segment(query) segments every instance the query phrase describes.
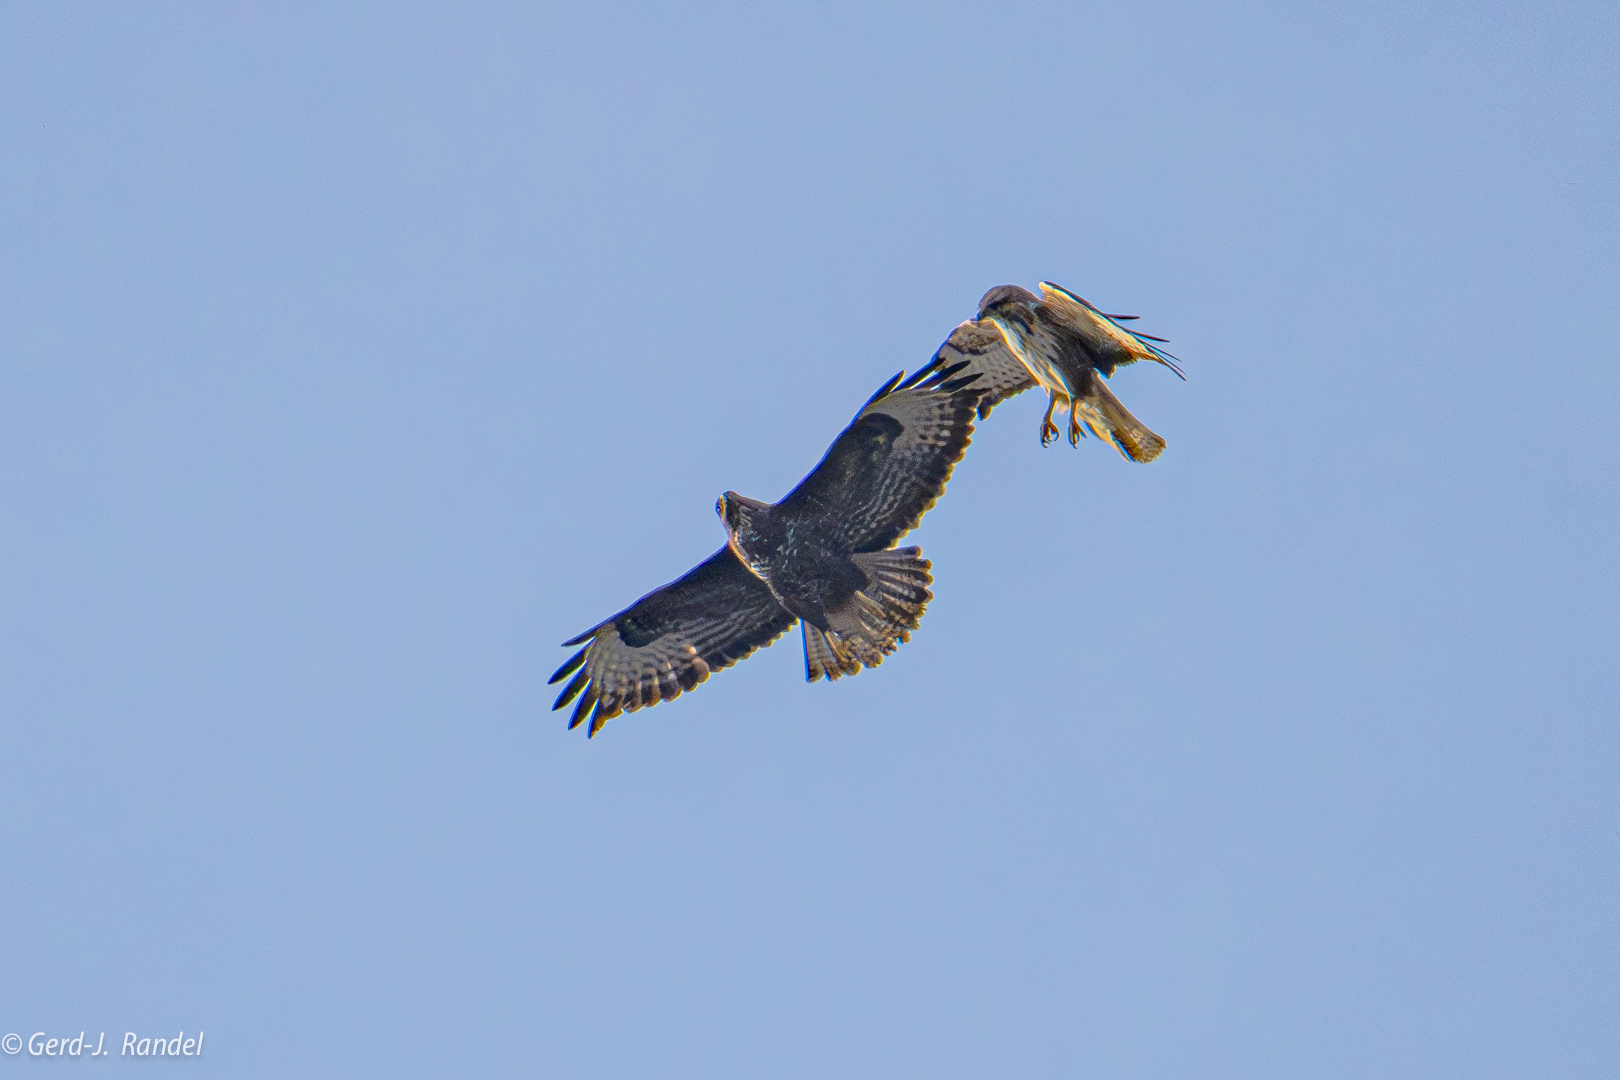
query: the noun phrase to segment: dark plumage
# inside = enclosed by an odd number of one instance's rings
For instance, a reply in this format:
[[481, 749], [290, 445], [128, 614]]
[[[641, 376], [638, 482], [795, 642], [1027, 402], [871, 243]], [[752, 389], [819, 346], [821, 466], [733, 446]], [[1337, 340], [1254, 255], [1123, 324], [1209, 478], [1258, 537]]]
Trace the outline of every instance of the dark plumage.
[[937, 500], [969, 441], [981, 392], [974, 386], [979, 374], [935, 363], [907, 381], [898, 374], [875, 393], [810, 474], [780, 502], [772, 504], [725, 492], [715, 506], [727, 530], [728, 544], [687, 574], [564, 644], [585, 646], [552, 675], [551, 683], [573, 675], [553, 706], [559, 710], [578, 698], [569, 727], [589, 721], [590, 735], [615, 716], [676, 697], [802, 622], [808, 680], [833, 679], [877, 665], [915, 630], [930, 596], [930, 564], [916, 547], [890, 549]]
[[979, 373], [984, 394], [979, 411], [982, 419], [997, 402], [1037, 385], [1047, 390], [1050, 399], [1040, 430], [1043, 446], [1059, 433], [1050, 419], [1060, 405], [1069, 407], [1069, 441], [1076, 445], [1085, 428], [1111, 444], [1131, 461], [1150, 462], [1163, 451], [1165, 441], [1130, 414], [1103, 382], [1120, 366], [1143, 360], [1154, 360], [1181, 374], [1172, 357], [1151, 343], [1160, 339], [1134, 333], [1119, 324], [1135, 317], [1106, 315], [1085, 300], [1050, 282], [1042, 282], [1040, 298], [1015, 284], [994, 287], [981, 299], [977, 318], [960, 324], [936, 353], [933, 364], [941, 368], [967, 363], [964, 372]]

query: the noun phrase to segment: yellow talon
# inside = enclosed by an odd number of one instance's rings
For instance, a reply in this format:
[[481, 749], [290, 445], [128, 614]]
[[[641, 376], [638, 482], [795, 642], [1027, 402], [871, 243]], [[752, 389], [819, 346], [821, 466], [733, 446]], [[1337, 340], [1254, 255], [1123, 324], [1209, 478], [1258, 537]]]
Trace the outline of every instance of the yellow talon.
[[1048, 446], [1053, 438], [1058, 437], [1059, 429], [1050, 421], [1059, 401], [1055, 395], [1050, 395], [1048, 407], [1041, 423], [1040, 436], [1043, 447]]

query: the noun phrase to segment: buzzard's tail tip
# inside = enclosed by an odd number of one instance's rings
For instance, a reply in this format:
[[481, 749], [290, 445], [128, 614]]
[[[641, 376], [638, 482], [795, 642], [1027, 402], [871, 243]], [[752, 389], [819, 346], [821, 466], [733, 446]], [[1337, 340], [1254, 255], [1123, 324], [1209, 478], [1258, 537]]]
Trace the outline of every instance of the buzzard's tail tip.
[[844, 605], [827, 613], [831, 635], [806, 624], [804, 629], [807, 681], [856, 674], [865, 667], [874, 667], [906, 641], [917, 626], [931, 597], [931, 565], [917, 547], [853, 554], [852, 559], [868, 580]]
[[1146, 464], [1156, 459], [1166, 446], [1166, 441], [1134, 417], [1104, 383], [1093, 374], [1092, 382], [1093, 392], [1078, 403], [1079, 419], [1099, 437], [1113, 444], [1130, 461]]

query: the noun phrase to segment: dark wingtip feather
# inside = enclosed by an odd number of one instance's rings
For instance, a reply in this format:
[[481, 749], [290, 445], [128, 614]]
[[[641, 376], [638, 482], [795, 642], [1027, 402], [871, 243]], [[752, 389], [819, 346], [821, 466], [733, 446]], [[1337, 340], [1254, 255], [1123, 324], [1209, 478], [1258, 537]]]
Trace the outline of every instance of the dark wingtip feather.
[[1168, 367], [1184, 381], [1186, 381], [1186, 376], [1176, 362], [1179, 358], [1162, 350], [1154, 349], [1155, 354], [1159, 359], [1161, 363]]
[[582, 691], [590, 679], [590, 672], [581, 670], [574, 678], [561, 692], [552, 707], [553, 712], [568, 705]]
[[909, 382], [914, 384], [923, 380], [943, 365], [943, 345], [928, 364], [921, 368], [914, 374]]
[[880, 387], [863, 405], [861, 411], [894, 390], [906, 374], [903, 369]]
[[895, 386], [894, 390], [905, 390], [914, 388], [928, 379], [941, 363], [940, 359], [937, 355], [932, 361]]
[[571, 647], [582, 644], [595, 635], [606, 623], [600, 623], [583, 633], [571, 639], [561, 643], [561, 647]]
[[971, 361], [964, 360], [947, 367], [943, 367], [932, 374], [926, 382], [927, 388], [940, 388], [958, 372], [970, 365]]
[[580, 650], [561, 666], [557, 670], [548, 680], [548, 685], [554, 684], [578, 668], [585, 660], [588, 651], [588, 647]]
[[569, 730], [576, 728], [599, 703], [594, 691], [581, 698], [572, 715], [568, 725]]

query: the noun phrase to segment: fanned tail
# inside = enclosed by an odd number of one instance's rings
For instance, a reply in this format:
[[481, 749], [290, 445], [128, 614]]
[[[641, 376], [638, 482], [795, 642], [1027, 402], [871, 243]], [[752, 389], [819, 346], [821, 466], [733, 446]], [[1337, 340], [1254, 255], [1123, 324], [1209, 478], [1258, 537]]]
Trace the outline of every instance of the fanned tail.
[[855, 592], [846, 604], [827, 612], [829, 633], [803, 622], [807, 681], [857, 674], [864, 667], [875, 667], [916, 629], [930, 599], [931, 565], [916, 547], [852, 554], [852, 561], [867, 577], [867, 586]]

